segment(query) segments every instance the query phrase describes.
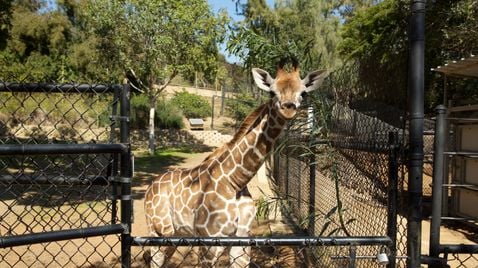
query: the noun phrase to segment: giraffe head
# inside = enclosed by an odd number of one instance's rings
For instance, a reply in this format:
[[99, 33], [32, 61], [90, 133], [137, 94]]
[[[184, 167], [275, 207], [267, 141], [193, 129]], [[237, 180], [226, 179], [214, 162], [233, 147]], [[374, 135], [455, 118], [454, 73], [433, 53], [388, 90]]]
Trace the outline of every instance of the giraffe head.
[[276, 79], [272, 78], [268, 72], [258, 68], [253, 68], [252, 71], [253, 77], [256, 85], [261, 89], [272, 94], [274, 105], [277, 109], [280, 116], [287, 120], [292, 119], [296, 114], [303, 97], [307, 93], [317, 89], [322, 83], [327, 74], [326, 70], [318, 70], [311, 72], [303, 79], [300, 78], [299, 73], [299, 69], [296, 64], [293, 68], [292, 72], [285, 71], [282, 66], [279, 66], [277, 70]]

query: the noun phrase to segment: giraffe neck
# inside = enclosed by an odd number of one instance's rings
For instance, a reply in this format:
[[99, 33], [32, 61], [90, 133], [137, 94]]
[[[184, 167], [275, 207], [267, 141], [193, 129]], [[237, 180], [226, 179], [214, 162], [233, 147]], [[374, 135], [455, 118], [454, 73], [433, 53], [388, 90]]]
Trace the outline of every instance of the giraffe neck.
[[273, 148], [275, 142], [286, 125], [286, 121], [277, 114], [272, 100], [263, 107], [261, 112], [254, 118], [254, 122], [245, 132], [243, 136], [228, 146], [229, 150], [225, 150], [223, 154], [217, 158], [221, 164], [216, 166], [221, 169], [226, 184], [231, 186], [237, 191], [242, 190], [257, 172]]

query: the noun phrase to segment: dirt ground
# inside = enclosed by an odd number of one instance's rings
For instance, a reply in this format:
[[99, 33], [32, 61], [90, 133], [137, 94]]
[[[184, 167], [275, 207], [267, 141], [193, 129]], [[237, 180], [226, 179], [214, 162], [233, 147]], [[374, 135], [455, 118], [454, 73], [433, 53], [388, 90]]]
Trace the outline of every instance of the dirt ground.
[[[93, 268], [100, 267], [120, 267], [119, 259], [120, 249], [119, 236], [112, 236], [73, 240], [43, 244], [39, 244], [9, 249], [0, 249], [0, 267], [88, 267]], [[137, 170], [134, 175], [133, 192], [134, 220], [132, 231], [132, 236], [147, 236], [146, 224], [144, 219], [143, 202], [144, 194], [151, 180], [160, 172], [166, 168], [154, 168], [154, 163], [150, 164], [147, 169]], [[259, 267], [308, 267], [302, 263], [307, 262], [302, 253], [290, 247], [253, 248], [252, 254]], [[294, 233], [291, 228], [279, 219], [275, 221], [265, 221], [254, 223], [253, 236], [275, 235], [274, 236]], [[473, 234], [462, 230], [457, 231], [442, 227], [441, 238], [441, 243], [474, 244]], [[178, 267], [177, 263], [182, 263], [181, 267], [191, 267], [197, 260], [197, 255], [187, 248], [177, 250], [169, 267]], [[201, 152], [186, 158], [178, 158], [170, 163], [169, 167], [192, 167], [199, 164], [210, 152]], [[149, 248], [134, 247], [132, 252], [133, 260], [132, 267], [146, 267], [145, 256], [147, 259]], [[429, 221], [423, 221], [422, 242], [422, 254], [427, 254], [429, 243]], [[262, 184], [257, 180], [253, 180], [250, 185], [251, 191], [256, 199], [263, 192], [267, 189], [268, 185]], [[478, 263], [471, 257], [463, 267], [478, 267]], [[61, 213], [53, 213], [45, 215], [57, 221], [61, 220]], [[39, 209], [35, 207], [15, 205], [14, 209], [20, 210]], [[9, 205], [8, 203], [1, 203], [0, 211], [5, 211]], [[42, 230], [42, 226], [31, 227], [31, 231], [37, 232]], [[451, 267], [459, 267], [460, 263], [455, 261], [450, 263]], [[9, 230], [2, 229], [6, 219], [2, 219], [3, 223], [0, 226], [1, 233]], [[13, 218], [9, 224], [19, 227]], [[78, 218], [85, 217], [92, 217], [96, 215], [78, 215]], [[98, 204], [96, 209], [102, 209], [103, 204]], [[80, 212], [87, 208], [80, 206]], [[185, 260], [191, 265], [184, 265]], [[465, 255], [462, 259], [466, 259]]]
[[[149, 181], [156, 176], [155, 172], [149, 172], [139, 171], [135, 173], [135, 184], [133, 184], [133, 195], [139, 197], [134, 199], [134, 222], [132, 228], [132, 236], [148, 236], [143, 208], [144, 194], [148, 185], [142, 182]], [[281, 267], [283, 266], [276, 266], [280, 263], [286, 267], [296, 267], [295, 262], [298, 262], [297, 257], [297, 253], [289, 247], [279, 247], [267, 249], [257, 249], [252, 251], [253, 258], [261, 263], [258, 267]], [[254, 223], [252, 234], [254, 236], [275, 235], [288, 234], [293, 233], [292, 229], [278, 218], [275, 220], [268, 220]], [[188, 248], [177, 249], [168, 267], [173, 268], [181, 264], [180, 267], [195, 267], [194, 263], [197, 263], [197, 251], [192, 251]], [[272, 191], [269, 189], [269, 185], [259, 182], [255, 177], [248, 186], [254, 199], [258, 199], [260, 195], [264, 193], [272, 195]], [[179, 164], [170, 166], [172, 168], [177, 167], [186, 168], [193, 167], [201, 163], [210, 152], [202, 152], [186, 159]], [[138, 248], [132, 252], [135, 260], [135, 265], [141, 267], [145, 264], [144, 259], [149, 259], [149, 249], [142, 248]], [[227, 256], [223, 256], [222, 263], [227, 262]], [[281, 256], [280, 261], [276, 256]]]

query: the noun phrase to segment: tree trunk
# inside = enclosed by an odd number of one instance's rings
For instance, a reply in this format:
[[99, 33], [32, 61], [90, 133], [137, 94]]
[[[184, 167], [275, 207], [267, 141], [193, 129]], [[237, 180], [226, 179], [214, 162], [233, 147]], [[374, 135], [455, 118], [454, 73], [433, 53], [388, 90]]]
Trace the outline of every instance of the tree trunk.
[[149, 126], [149, 135], [148, 150], [150, 155], [153, 155], [155, 151], [155, 123], [154, 125], [155, 117], [155, 109], [159, 95], [169, 84], [172, 80], [178, 73], [176, 70], [173, 70], [169, 77], [164, 84], [160, 85], [154, 84], [154, 79], [149, 79], [149, 83], [151, 86], [149, 90], [150, 105]]
[[154, 125], [155, 117], [156, 98], [155, 96], [151, 96], [150, 105], [149, 125], [149, 137], [148, 150], [150, 155], [154, 155], [155, 149], [155, 123]]

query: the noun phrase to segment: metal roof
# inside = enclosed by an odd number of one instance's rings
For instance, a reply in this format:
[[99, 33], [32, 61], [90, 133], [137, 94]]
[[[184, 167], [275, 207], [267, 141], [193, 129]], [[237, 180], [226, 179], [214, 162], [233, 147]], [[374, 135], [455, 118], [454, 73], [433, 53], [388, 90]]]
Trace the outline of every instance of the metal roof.
[[468, 58], [464, 58], [455, 61], [451, 61], [443, 66], [439, 66], [430, 70], [445, 74], [448, 76], [452, 76], [471, 77], [478, 78], [478, 58], [476, 55], [472, 55]]

